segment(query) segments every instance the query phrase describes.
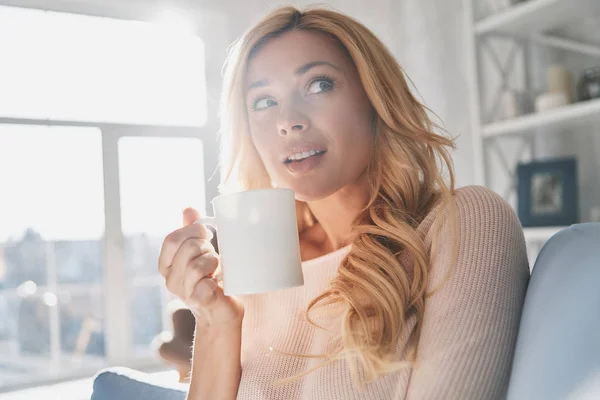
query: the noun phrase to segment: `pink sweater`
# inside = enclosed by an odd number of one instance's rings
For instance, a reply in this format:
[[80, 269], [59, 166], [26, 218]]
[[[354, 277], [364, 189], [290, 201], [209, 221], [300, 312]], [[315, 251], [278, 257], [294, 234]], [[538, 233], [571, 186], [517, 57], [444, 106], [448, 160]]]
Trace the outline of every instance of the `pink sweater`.
[[[245, 312], [242, 335], [242, 375], [238, 395], [242, 400], [283, 399], [330, 400], [337, 399], [429, 399], [500, 399], [505, 397], [521, 312], [529, 276], [529, 272], [523, 233], [519, 222], [511, 207], [492, 191], [482, 187], [468, 187], [457, 190], [459, 229], [459, 243], [457, 264], [444, 285], [426, 303], [423, 326], [418, 348], [418, 358], [415, 367], [392, 372], [371, 383], [362, 391], [354, 383], [344, 360], [339, 360], [319, 369], [298, 381], [278, 387], [273, 384], [277, 380], [298, 374], [319, 364], [320, 360], [283, 355], [276, 350], [289, 353], [320, 354], [325, 352], [332, 339], [332, 331], [317, 329], [306, 321], [303, 314], [309, 301], [324, 291], [335, 276], [340, 262], [349, 251], [348, 247], [303, 263], [305, 286], [265, 294], [244, 296]], [[449, 266], [451, 240], [439, 242], [441, 255], [431, 269], [429, 289], [435, 288], [444, 278]], [[439, 207], [430, 213], [417, 229], [427, 243], [431, 242], [433, 218], [442, 211]], [[338, 329], [334, 316], [321, 316], [316, 321], [332, 330]], [[400, 338], [396, 359], [403, 359], [402, 349], [407, 334]], [[407, 333], [413, 328], [414, 320], [409, 318]], [[450, 234], [441, 234], [442, 238], [450, 238]]]

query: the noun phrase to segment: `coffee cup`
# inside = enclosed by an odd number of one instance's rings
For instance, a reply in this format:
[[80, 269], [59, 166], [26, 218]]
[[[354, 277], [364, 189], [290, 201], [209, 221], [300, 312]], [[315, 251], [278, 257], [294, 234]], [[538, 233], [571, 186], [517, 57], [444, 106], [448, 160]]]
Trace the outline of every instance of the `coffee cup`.
[[229, 295], [238, 295], [260, 293], [304, 285], [301, 261], [299, 239], [296, 216], [294, 192], [289, 189], [271, 188], [251, 190], [217, 196], [212, 202], [213, 217], [201, 218], [194, 222], [212, 226], [216, 231], [222, 271], [224, 294]]

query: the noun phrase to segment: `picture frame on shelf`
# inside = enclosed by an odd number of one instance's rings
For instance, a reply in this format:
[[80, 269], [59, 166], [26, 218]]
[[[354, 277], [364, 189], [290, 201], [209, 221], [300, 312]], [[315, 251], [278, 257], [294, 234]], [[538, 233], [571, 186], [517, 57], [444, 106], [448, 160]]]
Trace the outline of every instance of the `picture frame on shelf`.
[[523, 227], [558, 226], [567, 226], [578, 222], [578, 198], [577, 169], [576, 158], [565, 158], [531, 162], [526, 164], [518, 164], [517, 169], [517, 178], [518, 182], [517, 191], [518, 205], [517, 209], [519, 218]]

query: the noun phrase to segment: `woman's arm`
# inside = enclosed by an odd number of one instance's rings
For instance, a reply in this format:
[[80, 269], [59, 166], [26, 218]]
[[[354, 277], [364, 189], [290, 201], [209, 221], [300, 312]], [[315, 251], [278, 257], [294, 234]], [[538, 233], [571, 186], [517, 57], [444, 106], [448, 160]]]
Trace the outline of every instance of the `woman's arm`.
[[440, 254], [432, 266], [428, 291], [440, 287], [432, 296], [426, 299], [423, 324], [418, 348], [417, 361], [410, 378], [406, 399], [410, 400], [433, 399], [482, 399], [491, 400], [504, 398], [506, 394], [522, 307], [529, 277], [529, 272], [524, 239], [521, 226], [511, 207], [492, 191], [477, 186], [459, 190], [457, 194], [458, 250], [456, 265], [449, 265], [453, 234], [452, 226], [447, 223], [443, 225], [437, 250]]
[[[240, 361], [241, 351], [241, 327], [230, 329], [224, 332], [212, 332], [196, 324], [192, 357], [191, 383], [187, 398], [188, 400], [221, 399], [236, 399], [241, 375], [241, 365]], [[214, 236], [211, 242], [218, 254], [218, 247], [216, 231], [209, 227]]]
[[240, 362], [241, 350], [241, 329], [233, 329], [222, 332], [207, 330], [197, 327], [195, 332], [190, 389], [187, 396], [187, 400], [232, 400], [236, 398], [241, 376], [241, 366]]

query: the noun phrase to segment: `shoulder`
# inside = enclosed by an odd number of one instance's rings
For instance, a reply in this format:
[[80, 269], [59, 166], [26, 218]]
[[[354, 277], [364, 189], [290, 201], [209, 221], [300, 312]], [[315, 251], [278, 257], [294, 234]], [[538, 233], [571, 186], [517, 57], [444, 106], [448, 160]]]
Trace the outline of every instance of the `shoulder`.
[[503, 245], [512, 246], [516, 249], [524, 248], [524, 234], [519, 220], [513, 208], [499, 195], [490, 189], [479, 186], [469, 186], [456, 191], [455, 200], [457, 211], [457, 222], [459, 230], [460, 244], [465, 245], [470, 244], [484, 250], [486, 246]]
[[482, 186], [467, 186], [457, 189], [455, 192], [455, 200], [460, 210], [474, 212], [478, 210], [483, 213], [485, 212], [496, 211], [512, 214], [514, 214], [512, 207], [498, 194], [490, 189]]
[[473, 239], [481, 238], [480, 234], [489, 237], [496, 237], [506, 235], [513, 235], [512, 241], [524, 240], [522, 228], [519, 220], [513, 209], [501, 196], [490, 189], [480, 186], [469, 186], [457, 190], [455, 194], [455, 201], [457, 212], [457, 221], [460, 231], [461, 237], [473, 237]]
[[[490, 189], [482, 186], [466, 186], [456, 190], [450, 203], [443, 203], [433, 208], [423, 221], [419, 228], [425, 236], [432, 236], [435, 222], [438, 218], [441, 226], [457, 225], [461, 236], [485, 233], [492, 233], [503, 231], [512, 231], [517, 234], [522, 233], [521, 225], [512, 207], [499, 195]], [[452, 211], [455, 211], [455, 218], [452, 218]]]
[[[500, 265], [508, 273], [525, 276], [529, 273], [524, 235], [519, 219], [511, 206], [498, 194], [487, 188], [479, 186], [470, 186], [456, 190], [451, 203], [438, 205], [427, 217], [422, 227], [426, 244], [432, 253], [441, 254], [433, 269], [447, 270], [454, 264], [451, 260], [455, 260], [458, 273], [494, 273]], [[436, 223], [440, 226], [436, 232]]]

